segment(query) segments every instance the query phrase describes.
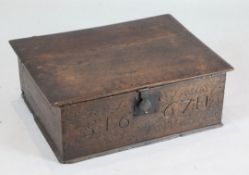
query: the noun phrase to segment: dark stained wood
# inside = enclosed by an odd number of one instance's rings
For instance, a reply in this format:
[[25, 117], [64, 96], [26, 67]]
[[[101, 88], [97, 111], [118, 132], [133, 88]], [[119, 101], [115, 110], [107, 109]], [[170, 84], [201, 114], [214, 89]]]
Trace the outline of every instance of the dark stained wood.
[[197, 39], [180, 24], [170, 15], [163, 16], [146, 19], [103, 27], [53, 35], [35, 37], [24, 39], [14, 40], [10, 42], [14, 49], [33, 77], [35, 81], [47, 98], [50, 103], [56, 105], [62, 105], [72, 103], [81, 102], [140, 89], [146, 87], [151, 87], [181, 80], [192, 78], [209, 74], [227, 71], [233, 69], [229, 65]]
[[9, 41], [19, 58], [19, 68], [21, 85], [24, 99], [34, 116], [37, 123], [56, 155], [59, 161], [63, 163], [70, 163], [88, 158], [145, 144], [165, 138], [181, 135], [191, 131], [221, 125], [221, 118], [225, 85], [226, 72], [233, 68], [195, 37], [170, 15], [155, 17], [107, 26], [71, 32], [15, 40]]
[[52, 106], [47, 100], [43, 93], [40, 90], [33, 80], [32, 77], [27, 70], [23, 64], [19, 61], [20, 81], [21, 81], [22, 95], [25, 101], [33, 115], [38, 125], [41, 129], [52, 148], [55, 153], [59, 159], [62, 159], [63, 150], [62, 139], [61, 115], [61, 111], [60, 108]]
[[65, 160], [73, 161], [74, 158], [87, 156], [121, 147], [175, 134], [213, 125], [221, 124], [221, 111], [223, 102], [225, 79], [225, 73], [220, 75], [194, 79], [171, 84], [155, 88], [152, 90], [161, 92], [160, 108], [157, 113], [136, 117], [133, 116], [133, 99], [137, 96], [137, 92], [133, 92], [81, 103], [66, 106], [62, 108], [63, 135], [64, 145], [64, 155]]

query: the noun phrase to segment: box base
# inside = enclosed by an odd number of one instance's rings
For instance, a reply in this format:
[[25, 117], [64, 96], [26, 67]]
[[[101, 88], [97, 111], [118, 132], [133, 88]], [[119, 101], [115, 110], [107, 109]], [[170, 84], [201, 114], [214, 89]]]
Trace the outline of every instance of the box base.
[[194, 129], [196, 130], [187, 131], [175, 134], [163, 137], [150, 140], [134, 144], [118, 148], [106, 151], [99, 153], [94, 154], [87, 156], [77, 158], [65, 161], [58, 160], [62, 163], [73, 163], [93, 158], [100, 156], [107, 155], [112, 153], [116, 153], [122, 151], [128, 150], [129, 149], [138, 147], [143, 146], [160, 142], [172, 139], [177, 137], [181, 137], [187, 135], [192, 134], [203, 131], [210, 129], [218, 128], [219, 127], [224, 126], [222, 125], [224, 124], [221, 123], [217, 124], [209, 126], [202, 128]]

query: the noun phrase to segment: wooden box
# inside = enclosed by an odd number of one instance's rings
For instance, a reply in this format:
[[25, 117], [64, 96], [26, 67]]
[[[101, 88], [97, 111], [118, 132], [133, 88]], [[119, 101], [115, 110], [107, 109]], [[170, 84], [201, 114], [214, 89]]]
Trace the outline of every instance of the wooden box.
[[233, 68], [200, 41], [169, 14], [155, 17], [96, 28], [57, 34], [13, 40], [9, 41], [18, 56], [21, 86], [23, 97], [29, 108], [32, 112], [37, 123], [60, 162], [68, 163], [153, 142], [169, 137], [182, 135], [187, 132], [221, 125], [221, 119], [226, 73]]

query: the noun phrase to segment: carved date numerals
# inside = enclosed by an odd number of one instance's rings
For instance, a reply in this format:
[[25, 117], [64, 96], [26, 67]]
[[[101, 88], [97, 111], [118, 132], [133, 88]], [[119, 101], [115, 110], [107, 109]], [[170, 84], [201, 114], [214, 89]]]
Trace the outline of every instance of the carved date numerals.
[[204, 109], [206, 109], [208, 105], [209, 97], [206, 95], [202, 95], [204, 96], [199, 96], [195, 98], [191, 99], [182, 100], [176, 101], [171, 103], [166, 106], [163, 112], [164, 116], [167, 118], [174, 115], [179, 114], [184, 114], [190, 111]]
[[95, 135], [102, 134], [106, 132], [111, 131], [113, 129], [118, 128], [123, 129], [129, 127], [130, 123], [130, 120], [128, 118], [124, 117], [122, 118], [118, 121], [114, 122], [108, 117], [106, 117], [105, 121], [102, 120], [98, 121], [94, 120], [87, 125], [82, 132], [82, 137], [85, 138], [89, 138]]
[[[106, 114], [105, 117], [101, 118], [97, 117], [100, 120], [96, 120], [92, 119], [94, 118], [96, 119], [97, 114], [91, 114], [89, 117], [91, 121], [89, 121], [87, 125], [82, 132], [82, 137], [85, 138], [90, 138], [94, 136], [97, 137], [108, 132], [115, 131], [113, 130], [117, 131], [120, 129], [124, 129], [129, 127], [131, 122], [135, 122], [128, 116], [122, 117], [117, 120], [116, 118], [110, 117], [108, 117], [114, 115], [112, 114]], [[184, 99], [183, 99], [169, 103], [162, 111], [165, 118], [167, 119], [175, 115], [183, 115], [191, 113], [195, 111], [201, 110], [205, 110], [208, 106], [209, 104], [209, 100], [210, 100], [208, 95], [202, 95], [194, 98]]]

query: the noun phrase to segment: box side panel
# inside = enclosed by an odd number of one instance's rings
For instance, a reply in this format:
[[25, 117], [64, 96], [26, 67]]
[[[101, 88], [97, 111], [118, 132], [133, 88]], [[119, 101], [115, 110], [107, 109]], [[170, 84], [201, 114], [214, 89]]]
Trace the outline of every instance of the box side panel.
[[221, 117], [223, 102], [225, 79], [225, 73], [213, 75], [166, 85], [149, 90], [160, 92], [159, 107], [158, 112], [140, 116], [133, 116], [135, 99], [138, 97], [138, 92], [127, 93], [91, 101], [65, 106], [62, 109], [62, 122], [64, 161], [69, 161], [81, 157], [85, 157], [107, 151], [117, 148], [139, 143], [145, 142], [149, 140], [159, 138], [210, 126], [221, 124]]
[[32, 77], [23, 64], [18, 59], [19, 66], [19, 70], [20, 78], [22, 93], [24, 99], [27, 105], [31, 111], [33, 115], [36, 122], [55, 153], [58, 158], [62, 157], [62, 144], [61, 123], [61, 114], [60, 109], [55, 107], [51, 106], [45, 97], [35, 83], [32, 78]]

